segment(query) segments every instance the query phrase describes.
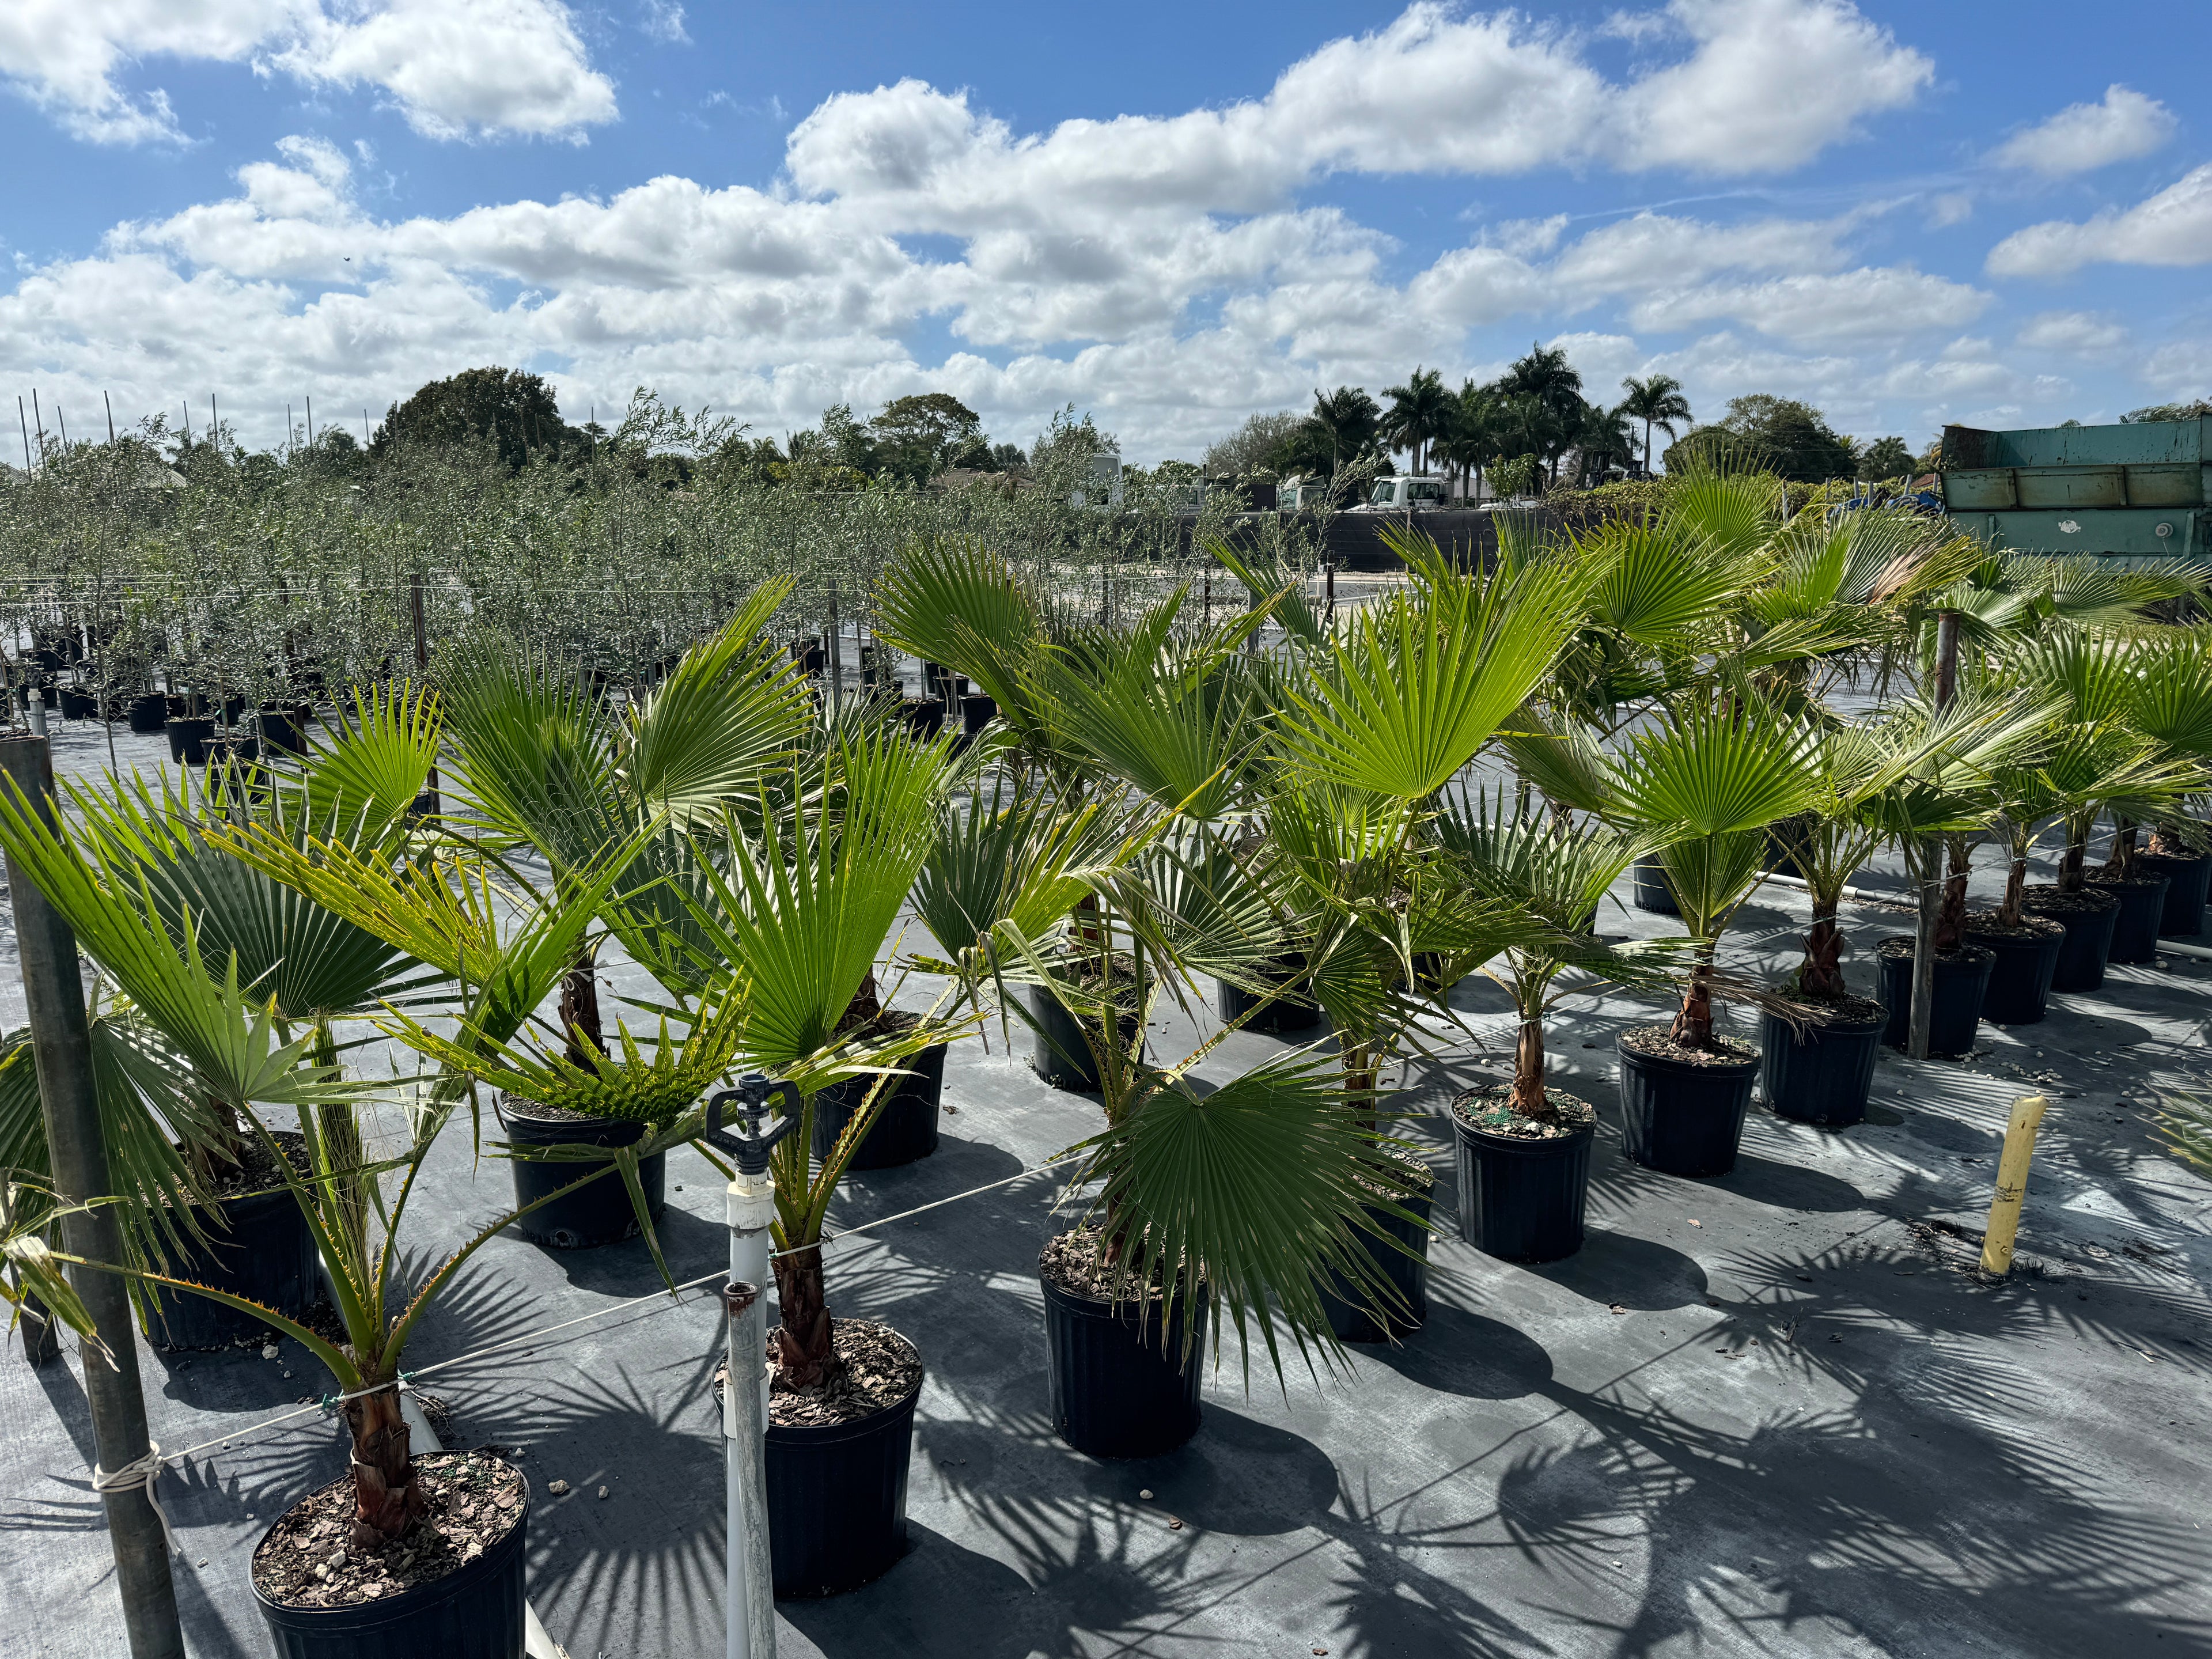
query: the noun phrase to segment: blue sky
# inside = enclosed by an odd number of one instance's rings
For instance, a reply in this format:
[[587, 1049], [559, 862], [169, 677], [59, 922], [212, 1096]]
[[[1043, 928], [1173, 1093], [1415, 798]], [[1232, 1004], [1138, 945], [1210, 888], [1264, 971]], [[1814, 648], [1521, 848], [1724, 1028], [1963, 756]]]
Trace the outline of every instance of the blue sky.
[[565, 5], [544, 0], [13, 0], [0, 13], [0, 140], [6, 143], [0, 362], [77, 428], [108, 392], [121, 418], [215, 397], [249, 444], [276, 441], [286, 402], [357, 423], [427, 379], [489, 361], [547, 372], [573, 417], [617, 409], [641, 383], [781, 434], [842, 399], [864, 411], [907, 391], [951, 389], [1020, 441], [1065, 403], [1091, 410], [1137, 461], [1195, 453], [1253, 410], [1304, 404], [1316, 385], [1392, 383], [1417, 364], [1486, 377], [1535, 339], [1563, 342], [1601, 397], [1628, 374], [1674, 374], [1703, 416], [1748, 391], [1808, 398], [1849, 432], [1927, 439], [1941, 423], [2038, 424], [2212, 392], [2212, 141], [2197, 109], [2212, 51], [2174, 6], [1895, 5], [1826, 0], [1692, 0], [1499, 12], [1439, 5], [1023, 7]]

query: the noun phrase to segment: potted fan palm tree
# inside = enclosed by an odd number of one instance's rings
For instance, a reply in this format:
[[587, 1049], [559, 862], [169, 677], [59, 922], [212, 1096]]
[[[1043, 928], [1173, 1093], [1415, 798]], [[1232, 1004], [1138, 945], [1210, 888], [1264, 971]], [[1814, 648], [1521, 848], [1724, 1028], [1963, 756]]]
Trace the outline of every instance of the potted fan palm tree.
[[[1599, 905], [1638, 852], [1634, 836], [1595, 821], [1579, 823], [1551, 811], [1531, 811], [1525, 800], [1510, 812], [1502, 790], [1493, 799], [1462, 793], [1438, 816], [1438, 838], [1480, 890], [1522, 909], [1540, 927], [1521, 933], [1486, 971], [1511, 998], [1518, 1018], [1510, 1084], [1469, 1089], [1452, 1103], [1461, 1235], [1486, 1253], [1509, 1261], [1549, 1261], [1570, 1255], [1581, 1248], [1595, 1114], [1590, 1103], [1547, 1082], [1545, 1027], [1553, 1006], [1608, 982], [1647, 988], [1668, 982], [1679, 954], [1666, 942], [1617, 949], [1599, 942], [1593, 930]], [[1563, 985], [1559, 976], [1571, 966], [1577, 976]]]
[[1815, 807], [1820, 797], [1818, 732], [1809, 722], [1786, 718], [1760, 699], [1731, 695], [1681, 699], [1655, 727], [1632, 734], [1613, 764], [1609, 798], [1614, 818], [1660, 845], [1661, 868], [1693, 945], [1687, 989], [1671, 1024], [1630, 1027], [1617, 1038], [1626, 1153], [1633, 1161], [1668, 1173], [1697, 1177], [1723, 1174], [1732, 1168], [1759, 1054], [1755, 1046], [1716, 1030], [1714, 996], [1718, 944], [1729, 919], [1762, 879], [1768, 825]]

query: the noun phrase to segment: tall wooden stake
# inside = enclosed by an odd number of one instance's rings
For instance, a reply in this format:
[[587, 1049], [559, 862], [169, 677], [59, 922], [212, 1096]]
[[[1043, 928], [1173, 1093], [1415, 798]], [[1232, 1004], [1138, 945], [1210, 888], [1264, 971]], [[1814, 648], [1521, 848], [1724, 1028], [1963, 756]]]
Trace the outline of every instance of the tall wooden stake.
[[[7, 868], [52, 1172], [57, 1197], [67, 1205], [114, 1193], [95, 1093], [84, 997], [74, 933], [11, 856]], [[90, 1409], [100, 1469], [121, 1473], [141, 1464], [151, 1451], [126, 1283], [116, 1273], [88, 1267], [70, 1269], [70, 1277], [114, 1363], [88, 1352], [82, 1377]], [[102, 1492], [131, 1654], [137, 1659], [183, 1659], [184, 1652], [164, 1528], [143, 1484]], [[50, 745], [41, 738], [0, 738], [0, 771], [41, 821], [55, 822]], [[118, 1265], [125, 1259], [116, 1210], [104, 1204], [64, 1217], [61, 1228], [70, 1255]]]

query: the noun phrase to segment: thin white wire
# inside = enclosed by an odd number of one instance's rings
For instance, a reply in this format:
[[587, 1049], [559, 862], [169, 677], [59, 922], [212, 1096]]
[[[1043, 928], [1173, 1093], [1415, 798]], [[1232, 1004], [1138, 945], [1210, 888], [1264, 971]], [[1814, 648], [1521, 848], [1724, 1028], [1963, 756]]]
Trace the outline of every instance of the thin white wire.
[[[290, 1423], [309, 1416], [325, 1416], [336, 1406], [392, 1388], [410, 1386], [418, 1379], [519, 1347], [534, 1346], [557, 1334], [650, 1303], [672, 1307], [684, 1293], [727, 1280], [726, 1268], [676, 1285], [672, 1291], [659, 1291], [606, 1306], [548, 1327], [401, 1374], [399, 1382], [330, 1396], [213, 1439], [165, 1455], [155, 1446], [134, 1470], [151, 1460], [164, 1467], [213, 1449], [231, 1449], [235, 1443], [252, 1443]], [[1066, 1152], [1006, 1177], [909, 1209], [845, 1229], [824, 1238], [819, 1245], [799, 1248], [817, 1249], [1006, 1186], [1049, 1169], [1074, 1154]], [[788, 1249], [772, 1253], [771, 1259], [800, 1252]]]

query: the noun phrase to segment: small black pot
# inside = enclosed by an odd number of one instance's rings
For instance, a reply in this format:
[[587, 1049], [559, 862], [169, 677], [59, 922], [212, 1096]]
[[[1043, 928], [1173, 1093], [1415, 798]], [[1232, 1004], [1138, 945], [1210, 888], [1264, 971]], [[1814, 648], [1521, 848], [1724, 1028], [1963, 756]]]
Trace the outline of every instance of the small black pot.
[[[1084, 1024], [1044, 986], [1031, 986], [1028, 991], [1029, 1004], [1036, 1024], [1033, 1035], [1033, 1067], [1043, 1080], [1060, 1089], [1080, 1093], [1097, 1092], [1102, 1088], [1097, 1065], [1084, 1032]], [[1126, 1042], [1140, 1024], [1139, 1014], [1129, 1012], [1117, 1017], [1117, 1028]]]
[[1460, 1231], [1463, 1239], [1492, 1257], [1512, 1261], [1540, 1262], [1562, 1260], [1582, 1248], [1595, 1121], [1560, 1137], [1534, 1139], [1498, 1133], [1466, 1123], [1455, 1110], [1451, 1115], [1455, 1142]]
[[168, 719], [168, 698], [164, 693], [147, 693], [131, 698], [127, 708], [127, 720], [130, 731], [136, 734], [149, 735], [162, 732]]
[[[207, 1243], [186, 1240], [170, 1255], [169, 1275], [250, 1298], [291, 1318], [304, 1318], [323, 1294], [318, 1251], [306, 1218], [289, 1188], [227, 1200], [215, 1206], [221, 1219], [201, 1208], [198, 1213]], [[197, 1294], [148, 1285], [148, 1338], [155, 1346], [201, 1349], [222, 1347], [264, 1328], [256, 1316]]]
[[998, 715], [998, 708], [994, 699], [983, 693], [971, 693], [962, 700], [963, 730], [969, 737], [979, 733]]
[[229, 696], [224, 700], [222, 706], [222, 719], [226, 725], [234, 726], [242, 719], [246, 711], [246, 702], [243, 695]]
[[1863, 1121], [1887, 1015], [1808, 1026], [1799, 1031], [1773, 1012], [1762, 1013], [1759, 1077], [1762, 1094], [1769, 1108], [1781, 1117], [1826, 1128], [1844, 1128]]
[[100, 711], [99, 699], [94, 694], [80, 690], [73, 687], [64, 686], [58, 689], [59, 712], [64, 719], [86, 720], [96, 718]]
[[[906, 1074], [898, 1078], [847, 1167], [852, 1170], [889, 1168], [910, 1164], [933, 1153], [938, 1146], [939, 1107], [947, 1044], [927, 1046], [905, 1062]], [[812, 1148], [817, 1161], [826, 1160], [875, 1084], [872, 1075], [850, 1079], [822, 1090], [815, 1097]]]
[[1741, 1060], [1700, 1065], [1646, 1054], [1629, 1047], [1624, 1037], [1616, 1039], [1624, 1126], [1624, 1151], [1632, 1163], [1665, 1173], [1696, 1178], [1725, 1175], [1732, 1170], [1759, 1060], [1756, 1054]]
[[800, 667], [802, 673], [809, 678], [818, 677], [823, 672], [827, 663], [827, 650], [819, 642], [798, 642], [790, 647], [790, 654], [793, 661]]
[[[1311, 1029], [1321, 1019], [1321, 1010], [1315, 1002], [1285, 995], [1269, 1002], [1240, 1028], [1244, 1030], [1269, 1036]], [[1261, 995], [1245, 991], [1225, 980], [1217, 980], [1218, 1006], [1223, 1024], [1232, 1024], [1261, 1005]], [[1265, 976], [1279, 984], [1304, 971], [1304, 960], [1282, 965], [1282, 973]]]
[[905, 1398], [850, 1423], [826, 1425], [769, 1425], [766, 1434], [766, 1481], [774, 1595], [778, 1598], [817, 1598], [840, 1594], [873, 1581], [896, 1565], [908, 1545], [907, 1493], [914, 1419], [921, 1390], [920, 1381]]
[[2002, 1025], [2035, 1024], [2045, 1018], [2053, 976], [2069, 935], [2063, 927], [2053, 925], [2048, 931], [2028, 936], [1978, 931], [1970, 918], [1966, 933], [1972, 942], [1992, 951], [1995, 957], [1980, 1012], [1980, 1019]]
[[2159, 927], [2159, 936], [2192, 938], [2201, 933], [2209, 887], [2212, 887], [2212, 854], [2192, 858], [2152, 854], [2139, 854], [2136, 860], [2137, 868], [2145, 873], [2166, 876], [2169, 883], [2165, 906]]
[[1636, 860], [1632, 868], [1632, 901], [1635, 908], [1658, 915], [1680, 915], [1679, 908], [1665, 881], [1660, 860], [1656, 855], [1645, 855]]
[[916, 737], [927, 740], [935, 738], [941, 732], [945, 721], [945, 704], [941, 698], [908, 699], [904, 704], [903, 715], [908, 731]]
[[522, 1510], [511, 1530], [479, 1556], [441, 1578], [385, 1598], [337, 1607], [296, 1607], [272, 1603], [255, 1589], [255, 1596], [281, 1659], [522, 1659], [526, 1652], [526, 1563], [529, 1488], [526, 1479]]
[[2057, 890], [2047, 887], [2029, 888], [2023, 901], [2025, 909], [2062, 923], [2067, 932], [2052, 977], [2051, 990], [2060, 993], [2095, 990], [2102, 986], [2110, 943], [2119, 915], [2117, 898], [2086, 889], [2091, 895], [2111, 900], [2100, 908], [2059, 908]]
[[[514, 1225], [524, 1237], [559, 1249], [580, 1249], [615, 1243], [638, 1234], [639, 1229], [627, 1186], [617, 1173], [610, 1173], [521, 1217]], [[634, 1145], [645, 1138], [649, 1126], [632, 1121], [530, 1116], [528, 1102], [502, 1101], [500, 1114], [510, 1141], [520, 1148], [582, 1144], [611, 1148]], [[517, 1205], [526, 1205], [573, 1182], [600, 1165], [590, 1160], [556, 1161], [517, 1158], [511, 1160]], [[650, 1215], [657, 1221], [665, 1210], [665, 1152], [641, 1159], [637, 1171]]]
[[[1198, 1428], [1207, 1307], [1203, 1286], [1194, 1297], [1178, 1298], [1175, 1321], [1163, 1331], [1160, 1301], [1119, 1304], [1066, 1291], [1041, 1272], [1049, 1358], [1050, 1411], [1054, 1431], [1077, 1450], [1101, 1459], [1158, 1456], [1186, 1443]], [[1190, 1327], [1188, 1354], [1184, 1353], [1186, 1322]]]
[[215, 736], [217, 722], [210, 716], [187, 716], [168, 720], [167, 728], [172, 761], [198, 767], [205, 765], [205, 745]]
[[1425, 1323], [1430, 1217], [1433, 1202], [1433, 1188], [1424, 1187], [1399, 1200], [1400, 1206], [1419, 1219], [1412, 1222], [1371, 1206], [1366, 1215], [1406, 1249], [1362, 1231], [1356, 1237], [1382, 1276], [1395, 1291], [1400, 1300], [1371, 1310], [1366, 1295], [1333, 1268], [1323, 1269], [1320, 1295], [1332, 1331], [1340, 1341], [1384, 1343], [1421, 1328]]
[[[1936, 957], [1929, 1026], [1929, 1053], [1937, 1055], [1965, 1054], [1973, 1048], [1988, 983], [1996, 961], [1995, 952], [1982, 945], [1966, 942], [1954, 954]], [[1875, 952], [1881, 977], [1881, 998], [1889, 1011], [1881, 1041], [1900, 1049], [1909, 1045], [1915, 942], [1911, 936], [1898, 935], [1880, 941]], [[1881, 947], [1901, 941], [1906, 949], [1894, 955]]]
[[2117, 897], [2118, 908], [2106, 957], [2108, 963], [2130, 964], [2154, 962], [2171, 882], [2163, 875], [2142, 875], [2127, 881], [2091, 876], [2090, 884]]
[[306, 732], [312, 717], [309, 708], [304, 704], [288, 707], [264, 706], [258, 714], [260, 738], [272, 753], [279, 751], [303, 757], [308, 752]]

